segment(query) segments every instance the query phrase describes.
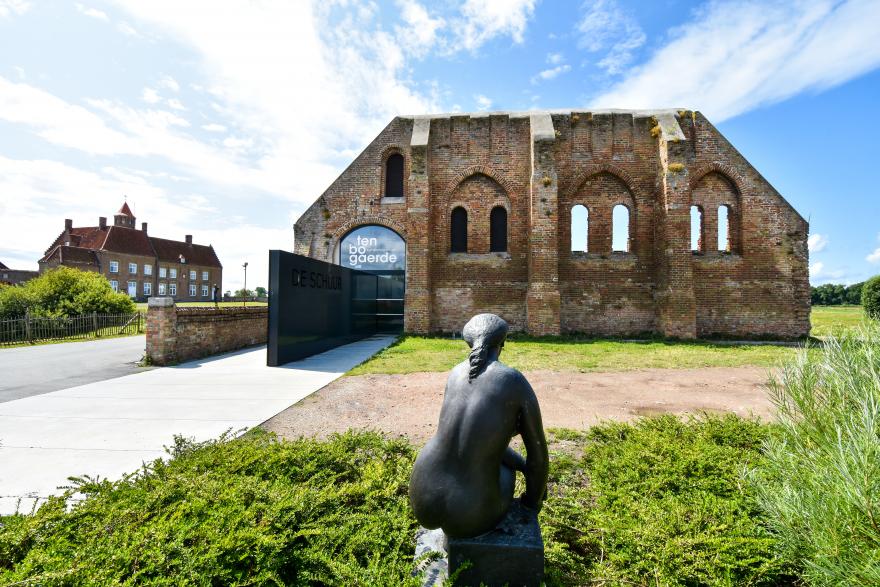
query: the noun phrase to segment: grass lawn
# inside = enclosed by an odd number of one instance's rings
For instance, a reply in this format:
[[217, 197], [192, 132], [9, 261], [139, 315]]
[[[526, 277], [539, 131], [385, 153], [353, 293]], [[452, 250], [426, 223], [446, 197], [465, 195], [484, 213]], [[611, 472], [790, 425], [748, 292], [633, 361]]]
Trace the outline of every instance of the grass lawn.
[[[245, 305], [251, 307], [267, 306], [267, 302], [219, 302], [219, 307], [241, 307]], [[176, 306], [181, 307], [214, 307], [214, 302], [176, 302]], [[140, 302], [136, 304], [138, 310], [147, 311], [147, 302]]]
[[847, 330], [855, 327], [862, 323], [865, 318], [864, 312], [862, 306], [813, 306], [811, 314], [812, 329], [811, 336], [826, 336], [834, 334], [838, 334], [843, 330]]
[[[658, 340], [632, 341], [620, 341], [569, 336], [539, 338], [513, 335], [506, 344], [501, 358], [505, 363], [520, 370], [548, 369], [566, 371], [595, 372], [623, 371], [650, 368], [685, 368], [750, 366], [773, 367], [794, 356], [795, 349], [787, 346], [762, 344], [758, 345], [720, 344], [699, 341], [689, 342]], [[463, 340], [436, 337], [404, 336], [400, 341], [351, 371], [347, 375], [382, 374], [400, 374], [424, 371], [446, 371], [467, 357], [467, 347]], [[826, 307], [818, 306], [812, 310], [813, 336], [824, 336], [857, 326], [864, 319], [861, 306], [844, 306]]]
[[[652, 340], [627, 342], [569, 337], [549, 337], [535, 338], [514, 336], [507, 341], [501, 358], [503, 362], [519, 370], [533, 370], [544, 369], [585, 372], [596, 371], [623, 371], [648, 368], [684, 368], [744, 366], [748, 365], [770, 367], [794, 356], [795, 348], [773, 345], [736, 345]], [[424, 371], [446, 371], [467, 357], [468, 350], [465, 342], [457, 339], [405, 336], [400, 341], [351, 371], [347, 375], [379, 374], [399, 374]]]

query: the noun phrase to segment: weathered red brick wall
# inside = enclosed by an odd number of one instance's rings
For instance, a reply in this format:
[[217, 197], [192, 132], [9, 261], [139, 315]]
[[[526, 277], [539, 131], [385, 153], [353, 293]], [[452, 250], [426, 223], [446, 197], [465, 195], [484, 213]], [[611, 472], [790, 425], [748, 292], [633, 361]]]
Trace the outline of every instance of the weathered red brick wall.
[[146, 355], [154, 365], [167, 365], [209, 356], [267, 342], [268, 307], [219, 307], [191, 307], [183, 308], [177, 307], [167, 298], [151, 298], [148, 308], [146, 324]]
[[[575, 332], [602, 335], [623, 335], [651, 332], [672, 336], [804, 336], [809, 330], [807, 223], [701, 114], [689, 111], [656, 113], [597, 112], [460, 115], [394, 119], [295, 224], [295, 252], [335, 262], [338, 242], [357, 225], [380, 224], [397, 231], [407, 242], [406, 330], [413, 332], [456, 331], [475, 313], [489, 311], [502, 315], [515, 329], [540, 334]], [[406, 180], [404, 201], [383, 200], [384, 161], [395, 151], [404, 155]], [[489, 213], [498, 204], [508, 210], [508, 252], [489, 253]], [[611, 252], [612, 208], [621, 203], [630, 210], [630, 246], [628, 252]], [[589, 251], [571, 251], [571, 209], [578, 203], [589, 209]], [[459, 204], [468, 210], [468, 253], [450, 253], [450, 214]], [[731, 251], [717, 252], [717, 207], [722, 204], [730, 206]], [[703, 250], [695, 255], [690, 248], [690, 205], [703, 208]]]

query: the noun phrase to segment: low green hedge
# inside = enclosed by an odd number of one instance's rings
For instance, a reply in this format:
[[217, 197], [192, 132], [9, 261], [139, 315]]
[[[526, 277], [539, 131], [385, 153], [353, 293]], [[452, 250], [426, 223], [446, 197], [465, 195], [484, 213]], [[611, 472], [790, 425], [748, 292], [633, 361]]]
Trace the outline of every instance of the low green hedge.
[[[179, 440], [168, 463], [158, 461], [120, 482], [79, 480], [78, 487], [88, 498], [69, 508], [65, 497], [53, 499], [33, 514], [0, 518], [0, 584], [43, 585], [145, 584], [158, 585], [418, 585], [410, 575], [416, 526], [408, 505], [407, 486], [415, 449], [403, 441], [386, 439], [372, 433], [349, 433], [326, 441], [279, 441], [257, 430], [235, 440], [194, 445]], [[792, 571], [776, 554], [776, 543], [766, 530], [749, 488], [740, 481], [740, 469], [760, 463], [760, 446], [768, 434], [768, 427], [732, 416], [682, 421], [669, 416], [627, 424], [598, 425], [586, 433], [558, 430], [551, 432], [552, 468], [547, 501], [541, 517], [546, 544], [548, 585], [789, 585]]]

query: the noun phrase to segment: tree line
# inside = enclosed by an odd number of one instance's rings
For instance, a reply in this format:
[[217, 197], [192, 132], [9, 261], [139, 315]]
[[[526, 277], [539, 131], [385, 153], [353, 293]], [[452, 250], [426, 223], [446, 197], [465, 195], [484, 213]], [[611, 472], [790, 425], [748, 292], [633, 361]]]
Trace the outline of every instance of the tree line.
[[815, 287], [811, 287], [811, 305], [860, 305], [862, 302], [862, 290], [865, 282], [860, 282], [848, 286], [840, 284], [825, 284]]

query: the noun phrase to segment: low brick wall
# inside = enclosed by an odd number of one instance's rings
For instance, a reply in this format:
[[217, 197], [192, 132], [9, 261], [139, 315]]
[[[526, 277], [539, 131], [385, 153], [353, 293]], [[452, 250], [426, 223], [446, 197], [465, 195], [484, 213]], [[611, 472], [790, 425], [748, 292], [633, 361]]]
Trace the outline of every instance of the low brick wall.
[[168, 365], [264, 343], [267, 339], [268, 307], [219, 307], [176, 307], [172, 299], [165, 297], [154, 297], [149, 299], [146, 323], [146, 356], [154, 365]]

